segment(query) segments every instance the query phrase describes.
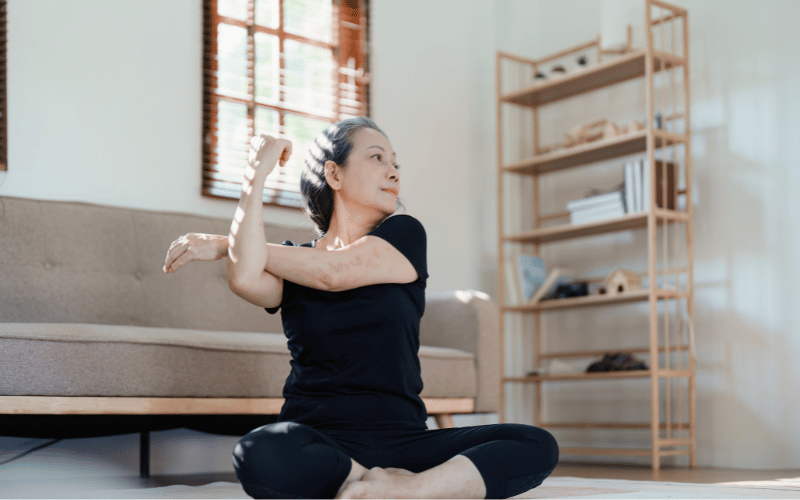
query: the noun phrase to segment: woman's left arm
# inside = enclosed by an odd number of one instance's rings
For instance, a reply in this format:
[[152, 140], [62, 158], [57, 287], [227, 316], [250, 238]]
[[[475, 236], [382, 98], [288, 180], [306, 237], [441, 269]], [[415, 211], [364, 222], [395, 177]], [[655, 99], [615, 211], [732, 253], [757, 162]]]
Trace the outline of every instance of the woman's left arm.
[[240, 201], [230, 231], [228, 255], [228, 281], [232, 288], [245, 287], [260, 277], [261, 273], [266, 272], [301, 285], [322, 290], [327, 289], [329, 268], [323, 252], [306, 247], [292, 247], [267, 243], [263, 226], [263, 187], [266, 179], [278, 162], [283, 166], [291, 154], [291, 142], [262, 135], [253, 138]]

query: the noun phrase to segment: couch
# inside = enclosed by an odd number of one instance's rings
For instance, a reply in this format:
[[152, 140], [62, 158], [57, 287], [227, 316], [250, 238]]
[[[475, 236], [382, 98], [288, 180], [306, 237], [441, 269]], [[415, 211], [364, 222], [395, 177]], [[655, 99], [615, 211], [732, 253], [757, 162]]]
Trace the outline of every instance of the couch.
[[[171, 275], [161, 271], [170, 242], [189, 232], [228, 234], [230, 219], [132, 209], [77, 202], [51, 201], [0, 196], [0, 430], [0, 434], [30, 437], [92, 435], [137, 431], [142, 433], [142, 475], [146, 475], [147, 433], [154, 429], [186, 427], [239, 435], [263, 423], [275, 421], [282, 405], [282, 388], [290, 369], [289, 354], [279, 314], [271, 315], [231, 293], [226, 282], [226, 261], [193, 262]], [[425, 313], [422, 319], [420, 358], [424, 387], [421, 396], [440, 428], [452, 426], [452, 414], [499, 412], [500, 358], [497, 308], [485, 293], [469, 290], [427, 292]], [[278, 244], [287, 239], [304, 243], [317, 237], [309, 222], [304, 228], [264, 224], [267, 240]]]

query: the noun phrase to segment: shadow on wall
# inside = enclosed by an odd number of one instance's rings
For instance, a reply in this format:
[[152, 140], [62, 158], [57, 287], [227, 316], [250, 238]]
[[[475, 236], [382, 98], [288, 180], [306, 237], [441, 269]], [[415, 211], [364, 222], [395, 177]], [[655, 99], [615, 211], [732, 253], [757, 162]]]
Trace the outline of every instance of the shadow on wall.
[[[796, 451], [788, 445], [795, 438], [786, 435], [788, 422], [793, 422], [797, 415], [791, 415], [792, 398], [787, 396], [796, 393], [792, 373], [797, 362], [789, 357], [792, 349], [786, 336], [792, 330], [790, 314], [782, 304], [784, 297], [794, 286], [783, 271], [789, 263], [780, 253], [782, 249], [769, 225], [781, 215], [766, 209], [764, 199], [770, 189], [762, 184], [776, 181], [765, 167], [723, 148], [710, 148], [703, 168], [718, 169], [717, 175], [706, 174], [697, 184], [707, 196], [697, 210], [701, 222], [695, 230], [695, 320], [697, 351], [698, 448], [700, 460], [717, 466], [779, 468], [797, 461]], [[710, 135], [722, 136], [723, 128]]]

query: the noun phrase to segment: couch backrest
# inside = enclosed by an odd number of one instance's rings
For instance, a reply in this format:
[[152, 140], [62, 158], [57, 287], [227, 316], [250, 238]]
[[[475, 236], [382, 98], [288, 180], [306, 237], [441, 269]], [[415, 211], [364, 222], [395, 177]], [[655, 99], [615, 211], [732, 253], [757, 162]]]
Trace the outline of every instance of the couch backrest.
[[[86, 203], [37, 200], [0, 196], [0, 322], [51, 323], [90, 323], [200, 329], [214, 331], [282, 332], [280, 313], [272, 315], [234, 295], [226, 284], [226, 259], [212, 262], [191, 262], [175, 273], [165, 274], [162, 269], [169, 246], [178, 237], [191, 232], [228, 235], [230, 219], [112, 207]], [[296, 228], [264, 224], [267, 241], [278, 244], [288, 239], [302, 244], [317, 238], [309, 220], [305, 226]]]

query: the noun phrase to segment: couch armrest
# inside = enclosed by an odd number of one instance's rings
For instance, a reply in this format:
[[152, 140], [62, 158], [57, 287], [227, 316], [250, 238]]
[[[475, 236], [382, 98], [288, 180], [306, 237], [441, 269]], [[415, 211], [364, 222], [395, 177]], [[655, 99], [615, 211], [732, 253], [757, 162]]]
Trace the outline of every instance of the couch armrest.
[[500, 357], [499, 313], [497, 307], [486, 293], [473, 290], [454, 290], [456, 291], [433, 292], [426, 293], [426, 304], [420, 327], [420, 341], [422, 345], [457, 349], [473, 353], [476, 357], [477, 387], [478, 392], [475, 403], [475, 413], [492, 413], [499, 412], [500, 404], [500, 378], [501, 374]]

